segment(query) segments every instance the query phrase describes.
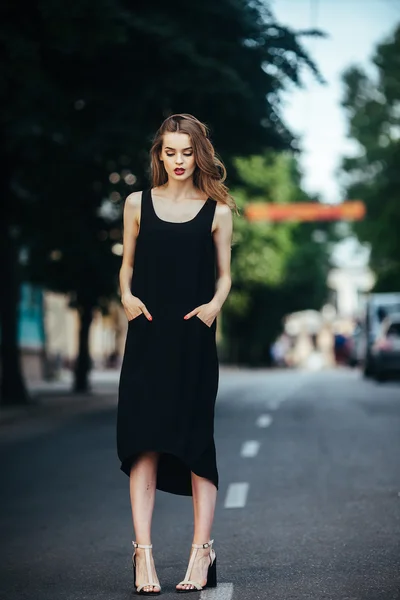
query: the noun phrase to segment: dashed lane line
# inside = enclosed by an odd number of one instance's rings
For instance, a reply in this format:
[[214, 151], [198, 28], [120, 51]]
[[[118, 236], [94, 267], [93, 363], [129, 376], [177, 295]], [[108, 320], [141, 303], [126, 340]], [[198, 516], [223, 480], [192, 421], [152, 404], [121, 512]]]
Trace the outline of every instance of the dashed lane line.
[[216, 588], [207, 588], [201, 592], [200, 596], [200, 600], [231, 600], [233, 596], [233, 583], [221, 583], [223, 584], [218, 584]]
[[298, 374], [301, 378], [301, 383], [296, 382], [296, 385], [293, 385], [281, 393], [274, 397], [267, 399], [266, 403], [268, 410], [277, 410], [281, 404], [289, 399], [306, 385], [308, 378], [307, 373]]
[[246, 482], [242, 482], [240, 483], [231, 483], [228, 488], [225, 500], [224, 508], [243, 508], [246, 504], [247, 497], [249, 488], [249, 484]]
[[269, 414], [265, 414], [261, 415], [257, 418], [256, 425], [261, 428], [265, 428], [271, 425], [273, 419], [272, 418]]
[[254, 440], [250, 440], [243, 443], [240, 454], [242, 458], [243, 457], [248, 458], [255, 457], [258, 453], [260, 446], [260, 442]]

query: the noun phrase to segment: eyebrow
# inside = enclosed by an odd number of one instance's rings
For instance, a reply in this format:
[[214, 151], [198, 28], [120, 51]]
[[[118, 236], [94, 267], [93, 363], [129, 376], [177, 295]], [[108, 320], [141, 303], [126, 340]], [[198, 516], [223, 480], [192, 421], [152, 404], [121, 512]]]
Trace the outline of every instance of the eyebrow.
[[[194, 148], [190, 147], [186, 147], [188, 148], [184, 148], [182, 151], [192, 150]], [[170, 150], [174, 150], [175, 152], [175, 148], [169, 147], [165, 147], [165, 150], [169, 149]]]

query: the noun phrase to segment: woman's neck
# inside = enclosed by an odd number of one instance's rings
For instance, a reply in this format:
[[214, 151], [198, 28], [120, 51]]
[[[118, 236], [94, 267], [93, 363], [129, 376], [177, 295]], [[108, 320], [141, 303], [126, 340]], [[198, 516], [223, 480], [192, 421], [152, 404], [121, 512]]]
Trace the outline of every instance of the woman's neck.
[[170, 198], [177, 202], [181, 201], [185, 201], [189, 198], [193, 198], [199, 195], [199, 190], [194, 186], [193, 179], [191, 178], [184, 181], [177, 181], [170, 178], [162, 187]]

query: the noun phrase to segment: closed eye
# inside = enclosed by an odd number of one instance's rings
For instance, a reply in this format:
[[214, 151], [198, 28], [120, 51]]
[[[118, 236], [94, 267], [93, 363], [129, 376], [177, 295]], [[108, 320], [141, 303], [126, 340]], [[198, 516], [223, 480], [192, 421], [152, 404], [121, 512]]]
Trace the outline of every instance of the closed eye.
[[[193, 155], [192, 151], [191, 153], [183, 153], [184, 156], [189, 157]], [[166, 153], [167, 156], [170, 157], [174, 156], [174, 153]]]

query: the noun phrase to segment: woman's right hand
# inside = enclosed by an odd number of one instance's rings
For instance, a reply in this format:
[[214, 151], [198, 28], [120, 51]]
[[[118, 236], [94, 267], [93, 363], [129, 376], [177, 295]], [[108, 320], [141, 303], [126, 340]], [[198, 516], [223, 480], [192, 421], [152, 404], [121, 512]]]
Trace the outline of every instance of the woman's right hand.
[[138, 317], [143, 312], [147, 319], [151, 321], [152, 317], [144, 303], [138, 298], [129, 292], [122, 295], [121, 300], [123, 306], [129, 322], [130, 321]]

